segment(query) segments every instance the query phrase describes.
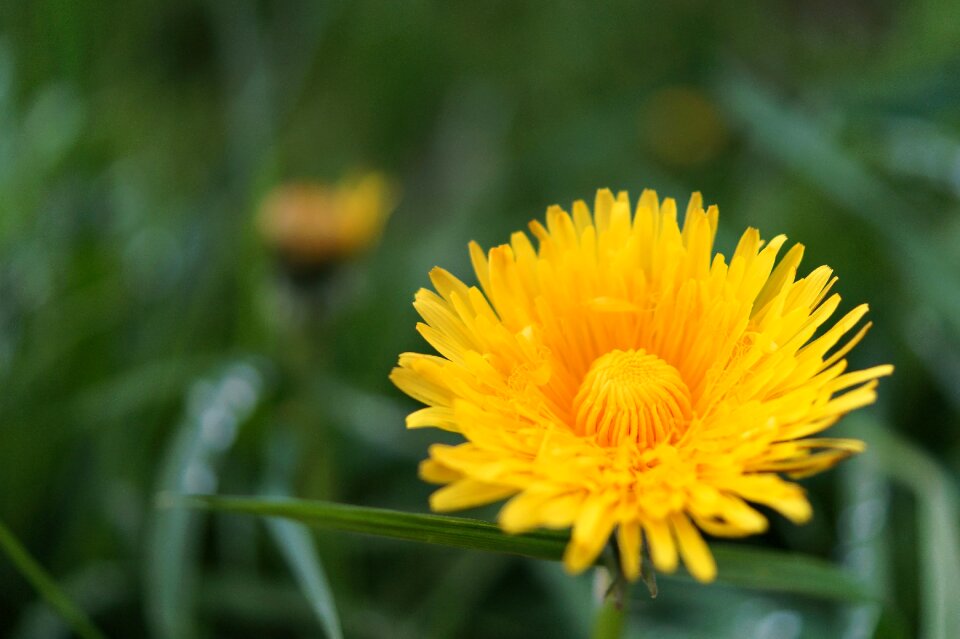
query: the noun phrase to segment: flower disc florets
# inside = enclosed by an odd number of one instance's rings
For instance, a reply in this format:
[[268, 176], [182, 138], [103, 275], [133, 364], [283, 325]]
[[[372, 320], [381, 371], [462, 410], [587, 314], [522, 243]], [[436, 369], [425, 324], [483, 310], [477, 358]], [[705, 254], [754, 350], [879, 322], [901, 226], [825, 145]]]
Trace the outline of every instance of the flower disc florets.
[[676, 442], [685, 430], [692, 416], [690, 393], [678, 370], [660, 358], [641, 350], [613, 350], [598, 357], [591, 365], [574, 399], [575, 432], [583, 436], [593, 436], [603, 446], [636, 445], [643, 449], [651, 448], [662, 441]]
[[893, 371], [888, 365], [847, 373], [845, 355], [865, 334], [868, 324], [840, 346], [841, 339], [861, 321], [868, 307], [859, 306], [825, 329], [841, 298], [828, 292], [836, 280], [827, 266], [796, 278], [803, 247], [796, 244], [776, 263], [785, 236], [764, 243], [755, 229], [746, 230], [729, 262], [712, 251], [718, 216], [716, 206], [704, 210], [698, 193], [692, 197], [681, 229], [674, 201], [645, 190], [633, 214], [626, 194], [599, 191], [592, 214], [584, 202], [575, 202], [572, 215], [555, 206], [547, 211], [547, 224], [530, 223], [537, 247], [521, 232], [486, 254], [474, 243], [469, 247], [481, 288], [470, 287], [439, 267], [430, 273], [436, 292], [419, 290], [414, 304], [425, 321], [417, 329], [440, 355], [404, 353], [390, 378], [404, 391], [428, 406], [409, 415], [407, 427], [433, 426], [460, 433], [467, 441], [456, 446], [434, 445], [420, 470], [423, 479], [447, 485], [432, 495], [431, 506], [439, 512], [467, 508], [510, 497], [498, 519], [507, 532], [573, 527], [564, 562], [573, 573], [592, 565], [611, 535], [615, 533], [624, 574], [637, 578], [644, 538], [656, 568], [672, 572], [681, 556], [690, 572], [701, 581], [712, 580], [717, 569], [700, 531], [720, 536], [740, 536], [764, 531], [768, 521], [747, 502], [766, 505], [798, 523], [812, 515], [803, 489], [780, 476], [800, 477], [823, 470], [864, 447], [858, 440], [812, 438], [847, 412], [875, 401], [876, 379]]

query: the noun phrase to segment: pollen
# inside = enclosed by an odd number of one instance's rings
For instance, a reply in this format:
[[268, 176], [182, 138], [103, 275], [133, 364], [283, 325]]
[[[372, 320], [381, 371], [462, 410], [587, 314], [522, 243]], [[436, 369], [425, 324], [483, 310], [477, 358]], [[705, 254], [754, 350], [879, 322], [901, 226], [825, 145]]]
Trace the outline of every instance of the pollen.
[[574, 399], [576, 434], [595, 437], [601, 446], [615, 446], [632, 442], [643, 449], [651, 448], [662, 442], [675, 442], [685, 431], [691, 417], [691, 405], [690, 392], [677, 369], [655, 355], [639, 350], [614, 350], [599, 357], [593, 362]]

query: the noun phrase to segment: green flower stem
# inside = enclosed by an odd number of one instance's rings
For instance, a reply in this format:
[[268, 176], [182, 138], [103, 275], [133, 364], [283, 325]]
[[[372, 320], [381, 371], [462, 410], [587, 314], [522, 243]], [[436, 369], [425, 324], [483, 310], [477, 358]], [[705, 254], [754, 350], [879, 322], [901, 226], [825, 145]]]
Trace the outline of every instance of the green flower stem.
[[625, 625], [626, 611], [623, 605], [618, 605], [609, 599], [607, 599], [599, 610], [596, 617], [592, 635], [593, 639], [619, 639], [622, 635], [623, 629]]
[[628, 614], [627, 607], [629, 600], [629, 584], [621, 575], [617, 574], [612, 584], [607, 586], [610, 582], [610, 573], [605, 568], [597, 567], [597, 575], [602, 581], [605, 592], [596, 615], [592, 635], [592, 639], [621, 639]]
[[55, 611], [60, 614], [78, 636], [84, 639], [105, 639], [105, 635], [94, 625], [83, 611], [59, 588], [54, 580], [30, 554], [27, 550], [5, 525], [0, 520], [0, 546], [18, 570]]

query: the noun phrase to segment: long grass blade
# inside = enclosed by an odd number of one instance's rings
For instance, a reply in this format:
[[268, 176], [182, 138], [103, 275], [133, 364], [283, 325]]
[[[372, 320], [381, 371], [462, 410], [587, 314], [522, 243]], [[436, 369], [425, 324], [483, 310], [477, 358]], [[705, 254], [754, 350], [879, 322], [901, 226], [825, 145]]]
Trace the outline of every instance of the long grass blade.
[[728, 584], [750, 589], [850, 602], [876, 601], [876, 597], [863, 584], [829, 561], [802, 554], [755, 547], [737, 546], [730, 544], [713, 544], [712, 548], [718, 567], [718, 581]]
[[323, 629], [327, 639], [342, 639], [342, 632], [328, 581], [321, 565], [309, 533], [303, 525], [287, 520], [271, 519], [266, 523], [273, 538]]
[[494, 524], [466, 518], [400, 512], [391, 510], [288, 498], [261, 498], [196, 495], [182, 496], [162, 495], [160, 506], [180, 506], [198, 509], [230, 512], [261, 516], [293, 519], [318, 528], [371, 535], [467, 549], [499, 552], [541, 559], [560, 560], [568, 538], [565, 534], [546, 531], [541, 531], [520, 535], [506, 535]]
[[[949, 261], [947, 257], [933, 250], [929, 241], [915, 233], [912, 226], [902, 224], [913, 215], [911, 205], [875, 175], [854, 156], [848, 153], [819, 126], [799, 112], [781, 104], [750, 77], [742, 74], [730, 73], [718, 91], [718, 98], [728, 114], [748, 131], [753, 141], [768, 154], [818, 188], [850, 215], [875, 228], [885, 236], [891, 249], [901, 257], [904, 273], [924, 297], [925, 301], [956, 328], [960, 328], [960, 297], [954, 294], [959, 283], [954, 272], [944, 271], [939, 265]], [[928, 277], [928, 273], [938, 273], [939, 277]]]
[[75, 633], [83, 639], [104, 639], [105, 635], [99, 630], [87, 616], [60, 588], [54, 580], [30, 554], [27, 550], [6, 526], [0, 521], [0, 547], [18, 570], [44, 599], [66, 620]]
[[[265, 521], [270, 534], [291, 571], [328, 639], [342, 639], [343, 635], [331, 587], [307, 526], [295, 521], [276, 518], [270, 518]], [[278, 497], [285, 497], [289, 495], [298, 448], [295, 441], [282, 430], [274, 430], [268, 451], [267, 471], [262, 494]]]
[[[491, 523], [465, 518], [410, 513], [318, 501], [201, 495], [179, 496], [162, 496], [162, 505], [169, 507], [178, 506], [262, 516], [294, 519], [317, 528], [356, 533], [476, 550], [506, 553], [539, 559], [560, 560], [569, 538], [564, 532], [540, 531], [519, 535], [508, 535]], [[740, 587], [851, 602], [876, 600], [869, 590], [838, 567], [827, 561], [794, 553], [713, 543], [712, 547], [719, 567], [718, 581]]]
[[[201, 379], [193, 385], [184, 419], [170, 445], [162, 464], [158, 483], [161, 491], [176, 494], [216, 489], [218, 464], [234, 442], [240, 429], [250, 418], [263, 396], [264, 376], [254, 364], [244, 361], [236, 361], [222, 370], [219, 375]], [[203, 523], [195, 513], [180, 510], [156, 512], [147, 534], [147, 559], [144, 565], [145, 574], [147, 618], [156, 637], [173, 639], [189, 639], [200, 635], [194, 608], [193, 594], [197, 588], [199, 569], [197, 559]]]
[[900, 483], [913, 492], [917, 501], [917, 530], [919, 537], [917, 546], [921, 593], [919, 598], [921, 609], [919, 636], [924, 639], [951, 639], [960, 636], [960, 608], [955, 603], [957, 586], [960, 582], [960, 495], [953, 480], [941, 466], [927, 454], [902, 437], [869, 417], [855, 416], [845, 422], [846, 431], [867, 441], [870, 447], [868, 453], [876, 457], [882, 470], [893, 480]]

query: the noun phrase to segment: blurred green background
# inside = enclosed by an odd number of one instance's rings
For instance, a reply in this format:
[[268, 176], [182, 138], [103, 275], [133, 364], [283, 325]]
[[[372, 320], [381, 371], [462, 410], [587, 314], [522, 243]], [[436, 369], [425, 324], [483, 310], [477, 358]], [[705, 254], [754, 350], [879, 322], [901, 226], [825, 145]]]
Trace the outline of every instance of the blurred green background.
[[[807, 244], [806, 269], [825, 263], [836, 268], [845, 309], [868, 300], [876, 326], [851, 359], [856, 368], [891, 361], [898, 371], [881, 385], [880, 402], [836, 429], [870, 439], [870, 452], [806, 484], [818, 514], [800, 529], [774, 517], [771, 533], [748, 542], [838, 561], [884, 603], [850, 604], [665, 578], [654, 602], [637, 595], [628, 637], [956, 637], [958, 574], [956, 487], [960, 440], [960, 8], [943, 0], [604, 3], [426, 2], [48, 2], [0, 4], [0, 518], [108, 635], [119, 637], [304, 637], [320, 635], [324, 570], [346, 637], [582, 637], [592, 624], [591, 578], [567, 578], [557, 565], [332, 533], [312, 535], [237, 516], [204, 516], [155, 507], [157, 492], [272, 493], [424, 512], [431, 487], [416, 479], [416, 465], [437, 432], [405, 432], [402, 419], [415, 405], [386, 381], [399, 351], [426, 349], [414, 330], [413, 294], [437, 263], [470, 280], [466, 242], [499, 243], [551, 204], [592, 197], [597, 188], [655, 189], [684, 203], [693, 189], [721, 207], [720, 249], [728, 251], [746, 225]], [[292, 180], [332, 182], [362, 170], [384, 170], [403, 192], [378, 246], [352, 259], [294, 275], [257, 233], [257, 208], [270, 189]], [[17, 639], [66, 637], [70, 631], [4, 557], [0, 555], [0, 635]]]

